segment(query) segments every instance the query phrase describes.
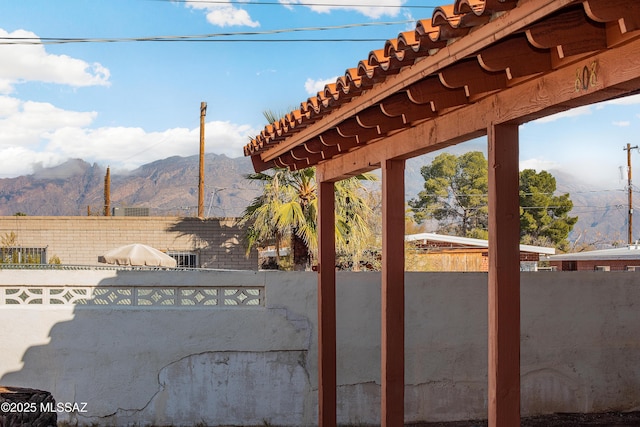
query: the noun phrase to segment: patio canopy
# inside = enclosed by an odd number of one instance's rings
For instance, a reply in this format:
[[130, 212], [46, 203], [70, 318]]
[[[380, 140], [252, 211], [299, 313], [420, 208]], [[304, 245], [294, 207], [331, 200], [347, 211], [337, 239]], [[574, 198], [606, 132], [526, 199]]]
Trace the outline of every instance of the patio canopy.
[[640, 92], [640, 2], [624, 0], [456, 0], [454, 4], [436, 8], [431, 18], [418, 21], [414, 30], [399, 34], [313, 97], [301, 103], [300, 107], [267, 126], [243, 150], [251, 158], [256, 172], [279, 166], [293, 170], [315, 166], [318, 185], [318, 304], [319, 426], [336, 426], [336, 306], [334, 182], [378, 167], [382, 172], [382, 229], [381, 425], [399, 427], [404, 422], [404, 160], [485, 135], [488, 142], [489, 265], [488, 284], [488, 426], [516, 427], [520, 425], [520, 308], [518, 163], [519, 159], [519, 124], [569, 109]]

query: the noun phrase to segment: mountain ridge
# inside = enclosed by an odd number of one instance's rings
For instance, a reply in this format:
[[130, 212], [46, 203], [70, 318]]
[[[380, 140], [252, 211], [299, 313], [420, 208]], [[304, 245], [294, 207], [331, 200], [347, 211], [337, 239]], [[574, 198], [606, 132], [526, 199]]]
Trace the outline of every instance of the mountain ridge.
[[[93, 214], [102, 214], [104, 203], [104, 180], [106, 168], [78, 159], [72, 159], [60, 165], [50, 168], [37, 167], [31, 175], [0, 179], [0, 215], [12, 215], [22, 213], [32, 216], [69, 216]], [[150, 207], [150, 215], [165, 216], [193, 216], [197, 214], [199, 171], [199, 156], [182, 157], [175, 156], [146, 164], [126, 173], [111, 171], [111, 207]], [[250, 160], [246, 158], [230, 158], [224, 155], [206, 154], [205, 159], [205, 212], [209, 211], [207, 216], [239, 216], [251, 199], [259, 194], [259, 187], [243, 179], [243, 175], [253, 172]]]
[[[81, 159], [71, 159], [60, 165], [49, 168], [35, 166], [33, 174], [0, 179], [0, 215], [7, 216], [21, 213], [32, 216], [70, 216], [99, 215], [103, 214], [105, 168], [95, 163], [91, 164]], [[148, 207], [152, 216], [193, 216], [197, 215], [199, 156], [182, 157], [174, 156], [146, 164], [126, 173], [111, 171], [111, 207]], [[556, 178], [558, 193], [569, 193], [574, 205], [573, 214], [580, 218], [569, 238], [573, 243], [595, 243], [601, 247], [616, 243], [626, 243], [627, 209], [626, 191], [593, 189], [563, 171], [548, 170]], [[243, 178], [254, 170], [248, 157], [230, 158], [224, 155], [206, 154], [205, 159], [205, 197], [204, 212], [206, 217], [240, 216], [251, 200], [260, 194], [260, 187]], [[405, 184], [407, 200], [416, 196], [423, 184], [420, 168], [423, 162], [413, 162], [407, 166]]]

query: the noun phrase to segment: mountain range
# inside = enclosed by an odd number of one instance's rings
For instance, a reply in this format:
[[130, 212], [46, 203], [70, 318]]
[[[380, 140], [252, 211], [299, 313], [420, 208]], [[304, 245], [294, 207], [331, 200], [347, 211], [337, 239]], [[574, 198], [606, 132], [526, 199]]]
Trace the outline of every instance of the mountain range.
[[[0, 179], [0, 215], [8, 216], [20, 213], [32, 216], [52, 216], [101, 215], [104, 208], [104, 190], [106, 169], [98, 164], [90, 164], [78, 158], [50, 168], [36, 167], [31, 175]], [[196, 216], [198, 202], [199, 156], [183, 157], [174, 156], [144, 165], [132, 171], [120, 172], [111, 170], [110, 191], [111, 207], [148, 207], [152, 216]], [[594, 243], [598, 246], [606, 246], [614, 242], [625, 242], [627, 234], [627, 194], [622, 187], [618, 190], [596, 190], [582, 184], [574, 177], [557, 170], [549, 170], [556, 178], [559, 192], [569, 193], [574, 204], [572, 215], [577, 215], [579, 219], [570, 238], [575, 244]], [[252, 199], [260, 194], [260, 187], [244, 178], [246, 174], [253, 172], [251, 161], [247, 157], [229, 158], [224, 155], [206, 154], [205, 159], [205, 195], [204, 212], [206, 217], [239, 216]], [[407, 199], [415, 197], [422, 187], [423, 179], [420, 174], [421, 162], [412, 161], [407, 163], [405, 185]]]
[[[13, 215], [19, 212], [27, 215], [48, 216], [103, 214], [106, 168], [77, 159], [73, 159], [52, 168], [36, 168], [33, 174], [11, 178], [0, 179], [0, 215]], [[199, 156], [183, 157], [176, 156], [146, 164], [130, 172], [110, 171], [110, 207], [149, 207], [151, 216], [197, 216], [199, 171]], [[207, 154], [205, 158], [205, 197], [204, 210], [205, 216], [239, 216], [245, 207], [260, 191], [259, 187], [244, 179], [243, 175], [253, 172], [251, 161], [247, 158], [230, 158], [223, 155]]]

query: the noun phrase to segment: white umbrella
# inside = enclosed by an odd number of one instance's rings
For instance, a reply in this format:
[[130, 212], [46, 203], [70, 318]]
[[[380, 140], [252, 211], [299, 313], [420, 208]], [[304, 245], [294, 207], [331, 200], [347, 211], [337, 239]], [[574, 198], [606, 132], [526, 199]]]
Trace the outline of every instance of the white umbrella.
[[175, 259], [156, 249], [143, 244], [130, 244], [111, 250], [99, 257], [99, 261], [104, 263], [121, 265], [142, 266], [147, 266], [176, 267], [177, 263]]

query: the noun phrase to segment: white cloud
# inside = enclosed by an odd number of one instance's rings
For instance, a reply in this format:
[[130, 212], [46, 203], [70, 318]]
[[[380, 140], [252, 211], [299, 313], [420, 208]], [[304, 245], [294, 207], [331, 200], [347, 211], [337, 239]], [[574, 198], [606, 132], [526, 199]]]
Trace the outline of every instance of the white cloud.
[[567, 118], [580, 117], [578, 116], [588, 115], [592, 114], [591, 106], [586, 105], [558, 113], [545, 117], [536, 120], [535, 123], [546, 123], [553, 122], [560, 119]]
[[401, 7], [405, 2], [405, 0], [379, 0], [375, 2], [377, 6], [371, 6], [371, 0], [350, 0], [348, 6], [344, 6], [344, 0], [326, 0], [321, 2], [322, 6], [319, 6], [317, 1], [313, 0], [279, 0], [279, 2], [289, 8], [292, 8], [291, 4], [296, 4], [307, 5], [312, 10], [318, 13], [329, 13], [333, 10], [337, 9], [350, 10], [356, 11], [370, 18], [375, 19], [385, 16], [398, 16]]
[[[14, 84], [26, 81], [37, 81], [50, 83], [63, 84], [75, 87], [102, 85], [109, 85], [110, 70], [98, 63], [90, 64], [82, 60], [63, 55], [55, 55], [46, 52], [44, 45], [38, 44], [28, 45], [20, 44], [10, 45], [0, 45], [0, 89], [0, 93], [7, 94], [12, 92]], [[11, 33], [0, 28], [0, 37], [7, 38], [31, 38], [38, 39], [37, 34], [23, 30], [17, 30]]]
[[[176, 155], [183, 156], [196, 155], [199, 151], [199, 129], [175, 128], [159, 132], [149, 132], [137, 127], [104, 127], [95, 129], [89, 128], [97, 116], [96, 112], [79, 112], [62, 110], [46, 103], [28, 102], [5, 96], [0, 97], [0, 178], [32, 173], [34, 165], [39, 164], [45, 167], [55, 166], [70, 158], [77, 158], [125, 169], [132, 169], [149, 162]], [[248, 136], [259, 134], [259, 129], [222, 121], [212, 121], [205, 124], [206, 152], [236, 157], [243, 155], [242, 149], [249, 141]]]
[[640, 95], [630, 95], [632, 96], [628, 96], [608, 101], [607, 101], [602, 104], [623, 105], [635, 105], [640, 104]]
[[23, 147], [39, 145], [45, 135], [61, 127], [70, 126], [80, 127], [89, 125], [95, 119], [97, 112], [77, 112], [62, 110], [48, 103], [28, 101], [24, 102], [18, 99], [6, 96], [0, 96], [0, 143], [0, 149], [6, 149], [17, 146]]
[[538, 158], [534, 158], [523, 160], [519, 162], [519, 168], [521, 171], [527, 169], [533, 169], [537, 171], [556, 169], [561, 165], [557, 162], [539, 157]]
[[325, 85], [331, 83], [335, 83], [338, 77], [333, 77], [326, 79], [320, 79], [316, 80], [309, 78], [306, 80], [304, 86], [307, 93], [311, 95], [315, 95], [319, 92], [325, 91], [324, 90]]
[[[88, 161], [95, 161], [127, 169], [132, 169], [149, 162], [172, 156], [189, 156], [199, 153], [199, 129], [175, 128], [159, 132], [147, 132], [140, 128], [126, 127], [107, 127], [95, 129], [64, 127], [47, 136], [47, 151], [57, 153], [66, 158], [81, 158]], [[248, 135], [254, 135], [260, 132], [246, 125], [237, 125], [229, 122], [213, 121], [205, 124], [205, 148], [206, 152], [226, 155], [230, 157], [237, 157], [243, 155], [242, 147], [249, 142]]]
[[33, 173], [33, 165], [40, 165], [43, 167], [51, 167], [62, 163], [66, 160], [55, 153], [43, 152], [38, 152], [24, 147], [16, 146], [10, 146], [12, 147], [0, 148], [0, 178], [6, 178]]
[[211, 3], [193, 2], [187, 1], [186, 3], [188, 7], [199, 10], [205, 10], [206, 12], [207, 21], [213, 25], [221, 27], [230, 26], [238, 26], [259, 27], [260, 25], [258, 21], [253, 21], [247, 11], [236, 7], [230, 3]]
[[615, 126], [621, 127], [625, 127], [630, 126], [630, 122], [628, 121], [614, 121], [612, 124]]

